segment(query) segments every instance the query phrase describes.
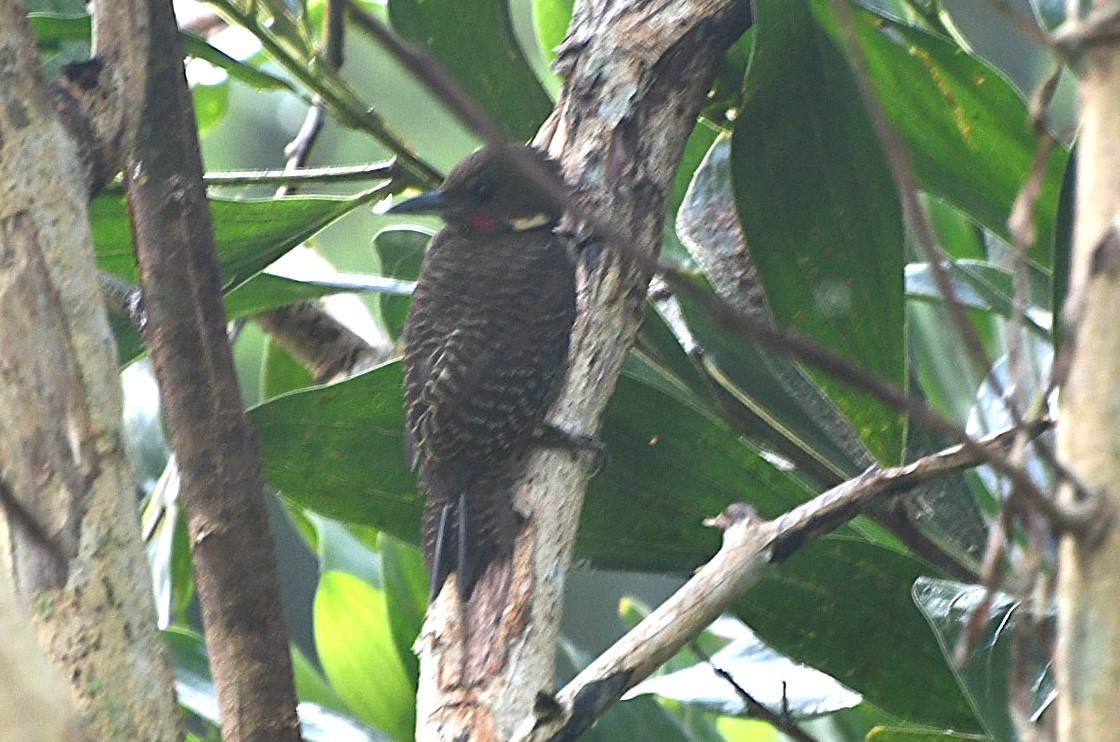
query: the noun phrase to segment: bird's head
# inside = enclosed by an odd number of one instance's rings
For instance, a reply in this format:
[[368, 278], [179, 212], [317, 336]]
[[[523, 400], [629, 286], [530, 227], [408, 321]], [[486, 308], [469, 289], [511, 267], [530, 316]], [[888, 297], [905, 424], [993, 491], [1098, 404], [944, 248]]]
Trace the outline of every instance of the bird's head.
[[562, 208], [548, 190], [524, 174], [527, 168], [555, 182], [561, 182], [557, 163], [540, 150], [524, 145], [487, 145], [468, 156], [453, 168], [439, 189], [396, 204], [386, 213], [395, 214], [436, 214], [449, 223], [462, 224], [479, 231], [524, 231], [555, 226], [561, 216]]

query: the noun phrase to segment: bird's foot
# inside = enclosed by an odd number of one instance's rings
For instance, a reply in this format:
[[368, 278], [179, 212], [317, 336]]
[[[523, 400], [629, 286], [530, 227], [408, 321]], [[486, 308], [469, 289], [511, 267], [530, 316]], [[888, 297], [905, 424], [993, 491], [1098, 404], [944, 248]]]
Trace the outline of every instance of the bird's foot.
[[533, 434], [534, 444], [540, 447], [561, 449], [577, 452], [589, 451], [595, 454], [594, 467], [594, 473], [598, 473], [606, 465], [608, 458], [608, 453], [606, 445], [596, 437], [588, 435], [568, 432], [550, 424], [542, 424]]

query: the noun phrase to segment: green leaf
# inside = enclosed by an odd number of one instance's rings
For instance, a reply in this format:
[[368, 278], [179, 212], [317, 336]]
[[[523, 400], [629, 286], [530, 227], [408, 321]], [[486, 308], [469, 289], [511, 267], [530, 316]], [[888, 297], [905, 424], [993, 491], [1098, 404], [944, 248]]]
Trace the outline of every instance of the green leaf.
[[[1073, 238], [1076, 194], [1077, 172], [1076, 157], [1071, 156], [1062, 183], [1062, 187], [1054, 229], [1054, 254], [1052, 284], [1053, 297], [1051, 307], [1053, 317], [1062, 317], [1069, 284]], [[1062, 340], [1063, 323], [1058, 322], [1054, 324], [1053, 341], [1055, 349], [1059, 348]]]
[[648, 571], [680, 571], [694, 568], [709, 558], [718, 548], [718, 534], [703, 526], [703, 520], [722, 511], [730, 502], [747, 501], [769, 516], [775, 516], [810, 497], [800, 481], [741, 443], [722, 423], [653, 386], [639, 382], [627, 374], [621, 377], [606, 414], [602, 436], [610, 457], [604, 470], [590, 482], [577, 541], [577, 554], [601, 568]]
[[984, 243], [984, 231], [970, 217], [952, 205], [938, 198], [923, 193], [922, 202], [937, 236], [940, 245], [951, 258], [981, 260], [987, 259], [987, 249]]
[[415, 723], [415, 688], [407, 675], [391, 635], [384, 594], [358, 578], [342, 572], [328, 571], [321, 576], [313, 610], [316, 647], [325, 673], [332, 686], [352, 710], [364, 721], [389, 733], [397, 740], [412, 740]]
[[750, 341], [721, 329], [700, 309], [687, 301], [681, 301], [688, 324], [704, 351], [702, 366], [712, 383], [724, 392], [724, 403], [736, 425], [748, 438], [790, 460], [804, 474], [824, 486], [834, 485], [866, 468], [866, 455], [854, 431], [825, 394], [787, 357], [767, 350]]
[[83, 63], [90, 59], [90, 32], [91, 22], [88, 13], [68, 12], [81, 9], [82, 5], [71, 2], [37, 3], [54, 7], [57, 12], [29, 13], [28, 18], [34, 32], [44, 71], [51, 80], [58, 76], [65, 65], [72, 63]]
[[[903, 388], [906, 382], [903, 282], [904, 242], [902, 218], [896, 190], [843, 55], [816, 21], [804, 1], [762, 0], [756, 4], [755, 50], [746, 81], [746, 100], [732, 139], [732, 174], [743, 230], [776, 320]], [[902, 454], [904, 418], [870, 395], [816, 373], [812, 374], [832, 401], [852, 422], [862, 441], [881, 463], [898, 463]]]
[[262, 398], [266, 399], [299, 389], [312, 386], [315, 382], [311, 374], [304, 365], [295, 360], [289, 353], [266, 335], [260, 369], [260, 391]]
[[1040, 23], [1047, 31], [1055, 31], [1067, 18], [1066, 13], [1069, 3], [1065, 0], [1030, 0], [1031, 7]]
[[[690, 333], [703, 351], [700, 362], [716, 389], [727, 414], [737, 429], [787, 458], [822, 485], [830, 486], [865, 469], [870, 459], [851, 426], [815, 384], [809, 381], [797, 366], [785, 356], [762, 348], [751, 340], [722, 329], [689, 300], [681, 298], [680, 305]], [[713, 286], [733, 305], [745, 311], [767, 312], [762, 291], [738, 226], [732, 189], [729, 139], [722, 138], [713, 144], [695, 175], [677, 219], [677, 230]]]
[[50, 44], [56, 44], [63, 41], [71, 41], [88, 42], [91, 31], [91, 17], [87, 14], [29, 13], [28, 19], [39, 45]]
[[915, 558], [875, 544], [832, 536], [809, 544], [779, 566], [735, 604], [732, 611], [779, 652], [822, 671], [865, 696], [866, 700], [907, 721], [968, 731], [979, 731], [978, 722], [910, 596], [910, 587], [917, 578], [928, 573], [928, 568]]
[[313, 703], [347, 716], [351, 714], [349, 709], [312, 662], [298, 647], [292, 647], [292, 655], [293, 673], [297, 694], [301, 702]]
[[722, 737], [723, 742], [784, 742], [788, 739], [769, 724], [763, 721], [730, 717], [720, 717], [717, 723], [717, 728]]
[[538, 40], [549, 62], [555, 61], [556, 51], [566, 36], [571, 20], [574, 0], [533, 0], [533, 18]]
[[419, 549], [387, 534], [382, 534], [380, 538], [381, 570], [390, 625], [394, 640], [411, 678], [416, 679], [419, 673], [418, 660], [412, 649], [421, 628], [427, 608], [428, 574]]
[[689, 195], [696, 173], [705, 161], [707, 155], [719, 135], [719, 130], [702, 120], [694, 128], [688, 140], [667, 201], [664, 235], [662, 243], [662, 253], [664, 258], [672, 263], [685, 265], [692, 261], [682, 241], [686, 237], [678, 231], [678, 214]]
[[399, 281], [379, 275], [342, 273], [310, 280], [299, 280], [263, 271], [226, 294], [226, 315], [231, 319], [251, 317], [271, 309], [286, 306], [310, 299], [315, 299], [339, 293], [368, 293], [388, 297], [407, 297], [412, 292], [412, 283], [408, 281]]
[[754, 42], [752, 28], [731, 45], [720, 62], [708, 95], [703, 105], [701, 116], [707, 121], [725, 130], [730, 130], [742, 102], [743, 92], [742, 82], [748, 66]]
[[229, 97], [229, 91], [228, 78], [225, 78], [213, 84], [194, 84], [191, 89], [196, 118], [196, 123], [200, 136], [203, 136], [222, 119], [228, 109]]
[[[623, 375], [607, 412], [603, 437], [611, 456], [604, 470], [592, 480], [583, 513], [576, 554], [598, 567], [652, 571], [685, 571], [703, 562], [718, 549], [718, 535], [702, 525], [703, 519], [721, 512], [730, 502], [749, 501], [764, 514], [774, 516], [809, 498], [809, 493], [791, 473], [781, 470], [741, 442], [717, 420], [658, 388]], [[287, 500], [337, 519], [368, 524], [414, 544], [418, 541], [421, 500], [403, 454], [403, 420], [400, 363], [391, 363], [344, 382], [300, 391], [268, 401], [249, 412], [258, 433], [266, 478]]]
[[278, 397], [249, 410], [249, 416], [259, 435], [266, 480], [279, 489], [286, 500], [338, 520], [365, 523], [413, 543], [418, 540], [422, 501], [416, 490], [415, 476], [406, 466], [403, 443], [403, 402], [401, 365], [395, 362], [342, 382], [300, 391]]
[[[855, 30], [869, 70], [870, 81], [892, 127], [908, 149], [911, 164], [922, 188], [956, 205], [992, 231], [1007, 239], [1007, 222], [1014, 200], [1028, 177], [1037, 147], [1026, 105], [1013, 85], [997, 70], [948, 40], [870, 12], [855, 10]], [[1031, 258], [1043, 267], [1050, 265], [1050, 247], [1061, 179], [1069, 154], [1060, 147], [1052, 154], [1035, 211], [1039, 238]], [[815, 16], [833, 39], [840, 39], [842, 33], [826, 0], [812, 0]]]
[[318, 515], [312, 512], [307, 515], [317, 531], [317, 554], [321, 572], [332, 571], [343, 572], [361, 579], [374, 588], [379, 590], [383, 589], [382, 563], [376, 543], [369, 543], [368, 536], [376, 540], [380, 534], [360, 524], [348, 524]]
[[217, 715], [217, 701], [204, 640], [198, 633], [186, 628], [173, 626], [161, 632], [172, 662], [175, 677], [176, 689], [180, 704], [200, 717], [215, 725], [219, 723]]
[[[419, 274], [426, 246], [432, 237], [430, 233], [414, 229], [392, 227], [381, 230], [374, 238], [374, 247], [377, 252], [383, 275], [400, 280], [416, 280]], [[398, 338], [404, 325], [409, 305], [408, 297], [384, 294], [378, 297], [382, 319], [391, 338]]]
[[454, 2], [425, 2], [421, 0], [389, 0], [389, 17], [393, 26], [402, 36], [430, 49], [471, 97], [483, 106], [505, 129], [512, 140], [528, 141], [551, 112], [552, 103], [533, 72], [515, 38], [507, 4], [504, 0], [458, 0]]
[[974, 406], [976, 390], [981, 382], [984, 371], [977, 368], [970, 360], [955, 332], [945, 330], [955, 326], [945, 306], [916, 301], [908, 304], [908, 330], [912, 362], [920, 387], [928, 402], [941, 414], [963, 424]]
[[[239, 286], [291, 249], [350, 211], [371, 201], [380, 191], [376, 188], [348, 198], [322, 197], [290, 197], [278, 199], [240, 200], [210, 199], [223, 291], [229, 291]], [[127, 210], [122, 197], [106, 195], [93, 200], [90, 208], [91, 226], [99, 268], [133, 283], [138, 282]]]
[[[711, 413], [718, 412], [709, 387], [698, 366], [683, 348], [666, 319], [653, 304], [649, 303], [633, 349], [626, 361], [632, 371], [631, 375], [653, 385], [658, 385], [701, 410]], [[642, 364], [637, 363], [638, 358], [654, 370], [646, 377], [639, 376]]]
[[108, 314], [110, 328], [116, 342], [118, 365], [123, 368], [138, 358], [145, 351], [144, 341], [127, 317], [111, 308]]
[[229, 319], [247, 318], [271, 309], [289, 305], [305, 300], [319, 298], [340, 291], [341, 289], [310, 281], [300, 281], [267, 273], [259, 273], [243, 284], [230, 291], [226, 296], [226, 310]]
[[[953, 667], [959, 681], [987, 732], [996, 740], [1015, 740], [1017, 736], [1010, 710], [1012, 684], [1031, 690], [1030, 707], [1021, 710], [1032, 719], [1054, 700], [1056, 692], [1050, 669], [1050, 658], [1038, 651], [1037, 643], [1016, 641], [1016, 626], [1025, 610], [1015, 598], [979, 585], [967, 585], [946, 580], [921, 578], [914, 585], [913, 598], [936, 635], [947, 662], [951, 662], [963, 634], [967, 632], [972, 636], [971, 651], [963, 664]], [[982, 611], [980, 626], [974, 625], [976, 611]], [[1023, 617], [1032, 623], [1038, 619]]]

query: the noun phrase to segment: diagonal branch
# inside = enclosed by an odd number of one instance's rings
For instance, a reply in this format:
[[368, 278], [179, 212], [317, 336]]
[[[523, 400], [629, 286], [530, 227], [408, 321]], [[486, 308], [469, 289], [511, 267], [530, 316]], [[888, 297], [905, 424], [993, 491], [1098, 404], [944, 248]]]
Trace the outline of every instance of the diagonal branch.
[[709, 523], [725, 530], [723, 544], [716, 556], [670, 598], [575, 677], [548, 706], [555, 714], [520, 729], [518, 740], [567, 740], [574, 739], [628, 690], [650, 674], [691, 641], [776, 565], [798, 548], [880, 504], [923, 483], [983, 463], [983, 452], [1008, 449], [1024, 432], [1033, 438], [1050, 427], [1049, 421], [1040, 421], [1028, 429], [1012, 428], [977, 442], [980, 454], [964, 446], [954, 446], [904, 466], [886, 469], [873, 468], [771, 521], [760, 521], [748, 505], [731, 505], [724, 514]]

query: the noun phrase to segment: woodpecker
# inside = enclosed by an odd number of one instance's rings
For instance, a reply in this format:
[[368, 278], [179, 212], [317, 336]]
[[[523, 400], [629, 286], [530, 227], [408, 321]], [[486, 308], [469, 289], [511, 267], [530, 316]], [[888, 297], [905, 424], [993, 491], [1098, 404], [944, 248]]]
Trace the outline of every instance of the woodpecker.
[[394, 205], [390, 214], [439, 214], [446, 224], [429, 242], [404, 329], [404, 386], [406, 410], [406, 449], [426, 494], [421, 540], [431, 579], [431, 599], [436, 597], [453, 571], [460, 599], [466, 601], [489, 564], [510, 554], [521, 520], [510, 495], [517, 463], [531, 447], [543, 445], [581, 445], [545, 423], [546, 414], [557, 397], [566, 372], [569, 340], [576, 313], [575, 266], [562, 239], [553, 231], [563, 211], [543, 190], [526, 180], [515, 164], [515, 157], [559, 178], [559, 168], [543, 152], [523, 145], [490, 145], [473, 153], [452, 169], [440, 189]]

